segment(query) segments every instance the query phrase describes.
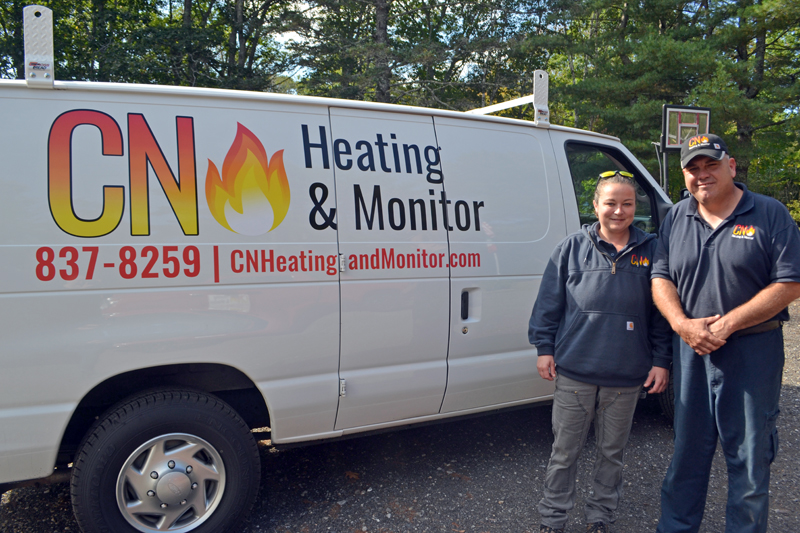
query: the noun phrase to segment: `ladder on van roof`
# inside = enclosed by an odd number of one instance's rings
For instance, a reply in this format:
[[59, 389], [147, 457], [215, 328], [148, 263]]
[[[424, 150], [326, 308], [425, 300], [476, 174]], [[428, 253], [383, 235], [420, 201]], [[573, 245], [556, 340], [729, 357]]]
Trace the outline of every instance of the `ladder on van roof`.
[[543, 70], [536, 70], [534, 73], [534, 81], [533, 94], [504, 102], [485, 107], [467, 111], [468, 114], [484, 115], [510, 108], [533, 103], [535, 111], [534, 125], [549, 127], [548, 89], [549, 81], [547, 72]]

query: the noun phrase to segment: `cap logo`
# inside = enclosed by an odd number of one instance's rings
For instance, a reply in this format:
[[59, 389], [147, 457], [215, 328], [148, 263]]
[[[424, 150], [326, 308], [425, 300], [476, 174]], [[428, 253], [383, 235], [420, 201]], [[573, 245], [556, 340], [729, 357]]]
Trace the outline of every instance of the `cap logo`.
[[703, 135], [699, 136], [696, 136], [691, 138], [689, 141], [688, 145], [690, 149], [702, 144], [706, 144], [710, 142], [707, 136]]

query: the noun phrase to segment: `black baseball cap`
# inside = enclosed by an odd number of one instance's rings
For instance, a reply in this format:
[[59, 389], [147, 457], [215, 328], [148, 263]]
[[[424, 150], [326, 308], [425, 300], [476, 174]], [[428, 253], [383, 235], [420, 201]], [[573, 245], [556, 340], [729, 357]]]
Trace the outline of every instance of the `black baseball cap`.
[[681, 148], [681, 168], [685, 168], [693, 158], [699, 155], [704, 155], [712, 158], [716, 160], [721, 160], [728, 151], [727, 145], [718, 135], [710, 134], [702, 134], [693, 136], [685, 140]]

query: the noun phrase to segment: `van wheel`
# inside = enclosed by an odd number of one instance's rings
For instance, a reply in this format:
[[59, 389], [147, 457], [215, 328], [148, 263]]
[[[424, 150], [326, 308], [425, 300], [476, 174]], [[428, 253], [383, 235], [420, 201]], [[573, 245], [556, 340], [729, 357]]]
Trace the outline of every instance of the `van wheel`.
[[669, 382], [665, 391], [657, 395], [659, 405], [664, 415], [672, 421], [674, 420], [675, 401], [674, 384], [674, 373], [670, 367]]
[[260, 457], [256, 443], [248, 427], [230, 406], [213, 396], [186, 390], [172, 390], [148, 393], [119, 404], [96, 423], [84, 439], [74, 463], [71, 481], [71, 493], [73, 508], [78, 524], [85, 533], [190, 532], [205, 533], [231, 531], [243, 520], [255, 502], [260, 480]]

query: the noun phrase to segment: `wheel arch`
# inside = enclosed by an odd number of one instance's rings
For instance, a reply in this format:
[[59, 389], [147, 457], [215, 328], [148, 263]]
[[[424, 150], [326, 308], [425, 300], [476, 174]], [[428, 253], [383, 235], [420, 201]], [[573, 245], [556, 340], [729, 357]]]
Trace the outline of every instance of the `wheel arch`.
[[127, 397], [150, 389], [170, 387], [195, 389], [200, 392], [213, 394], [229, 404], [251, 428], [269, 427], [270, 421], [269, 412], [265, 399], [256, 385], [247, 375], [235, 368], [227, 365], [208, 363], [191, 363], [158, 366], [139, 369], [113, 376], [99, 383], [83, 397], [74, 411], [62, 437], [56, 464], [62, 466], [72, 462], [82, 439], [97, 418], [110, 408]]

